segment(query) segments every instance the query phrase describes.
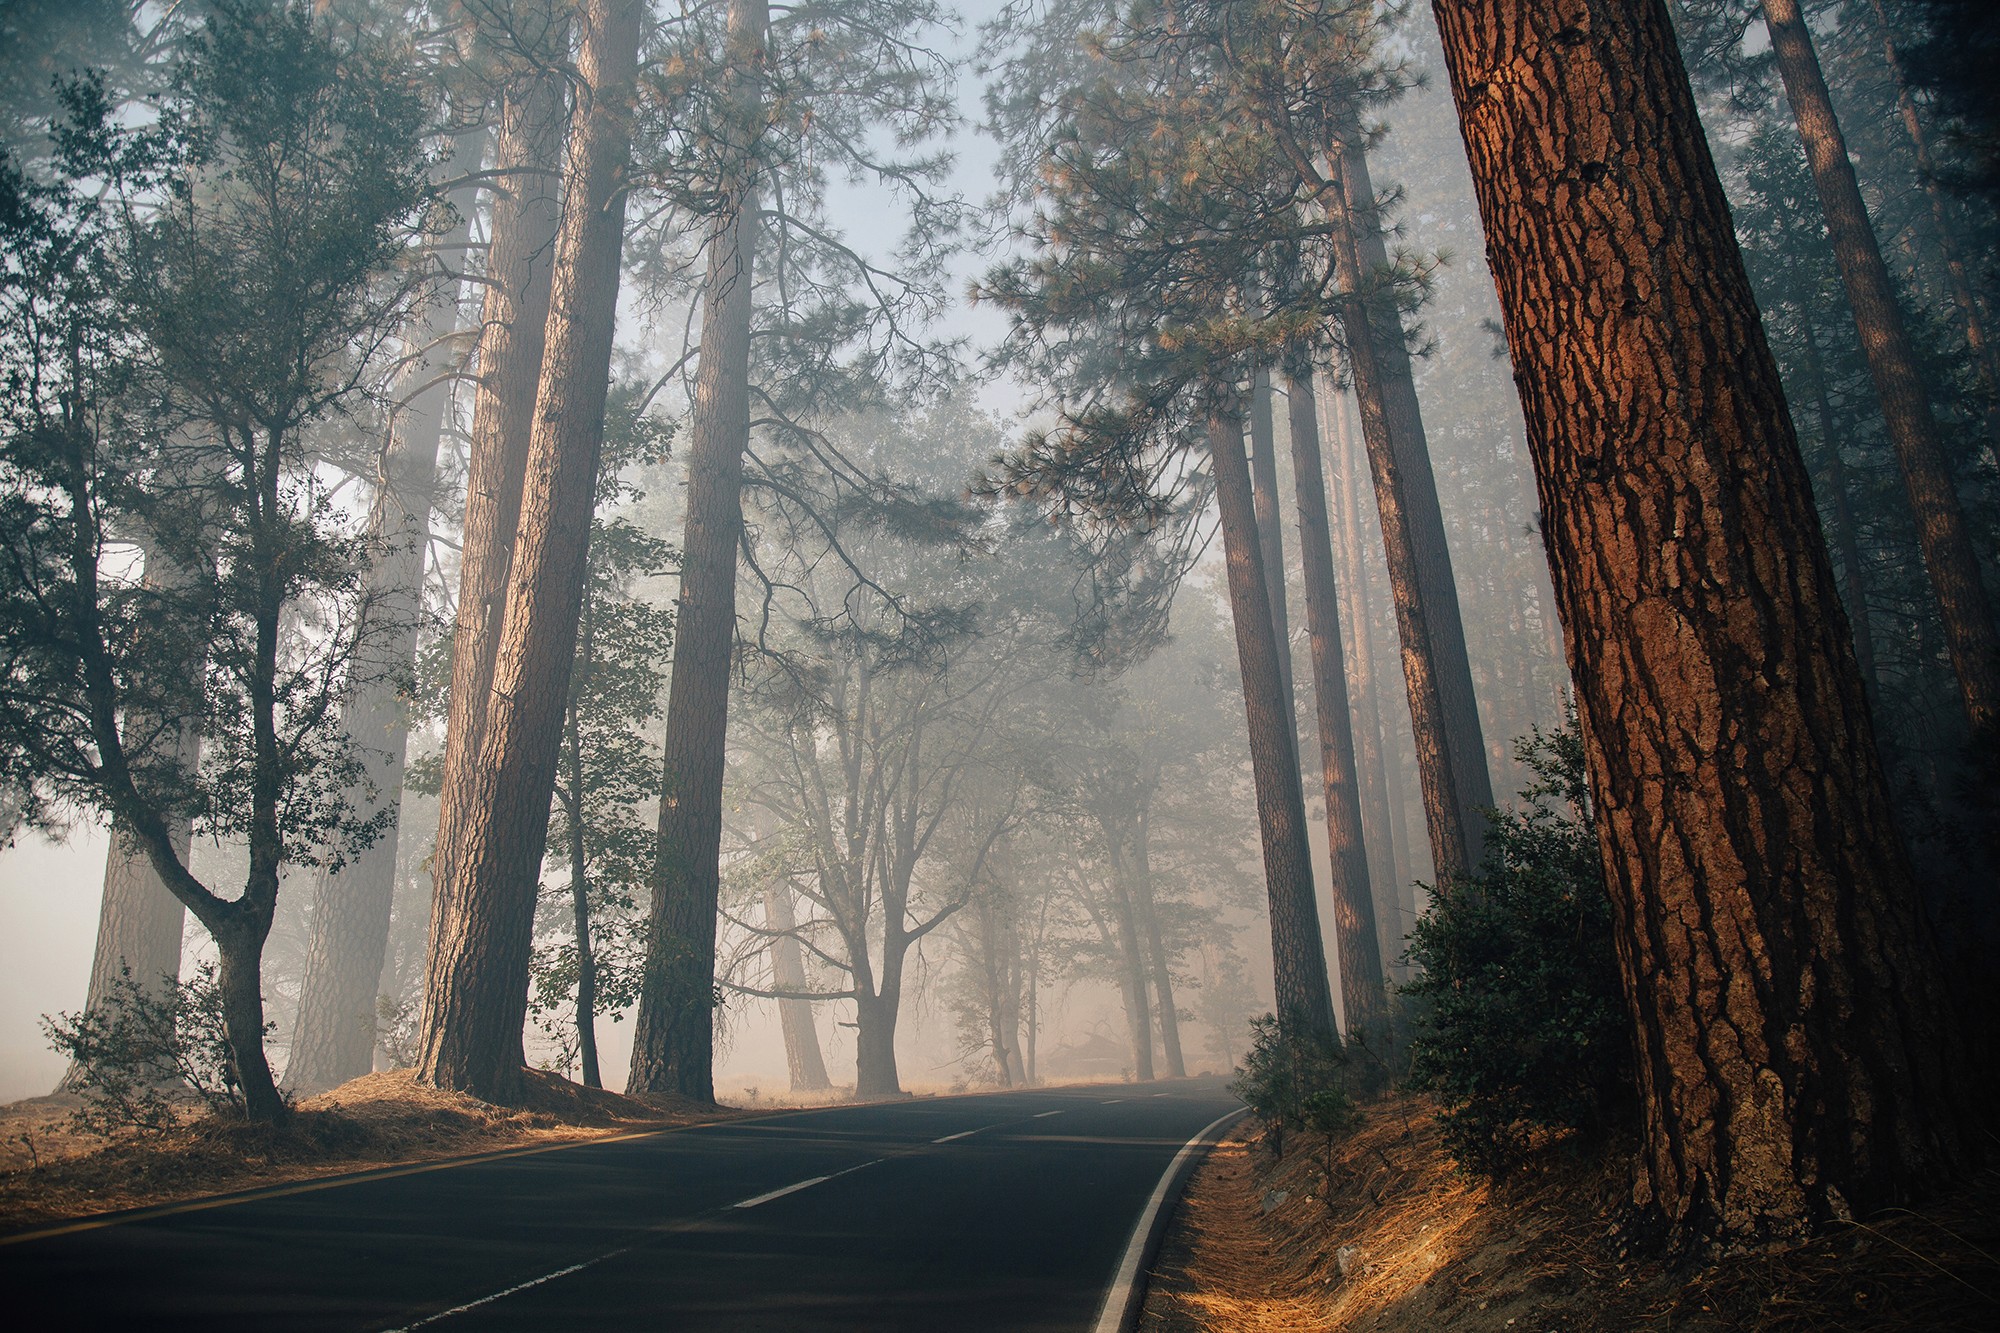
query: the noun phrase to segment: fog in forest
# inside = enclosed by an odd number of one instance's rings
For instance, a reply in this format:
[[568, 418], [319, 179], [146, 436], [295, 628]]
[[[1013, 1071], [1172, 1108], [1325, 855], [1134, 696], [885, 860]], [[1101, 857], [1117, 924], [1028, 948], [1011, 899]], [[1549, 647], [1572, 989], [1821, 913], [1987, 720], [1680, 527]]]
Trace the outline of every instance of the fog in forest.
[[1951, 56], [1945, 0], [1591, 2], [1517, 58], [1501, 4], [1343, 0], [316, 0], [0, 0], [0, 382], [0, 815], [0, 1101], [85, 1086], [90, 1015], [170, 1003], [207, 1018], [229, 1104], [254, 1121], [375, 1071], [513, 1106], [537, 1071], [632, 1095], [757, 1107], [1217, 1074], [1267, 1119], [1337, 1136], [1330, 1101], [1258, 1102], [1276, 1050], [1359, 1106], [1414, 1088], [1435, 1098], [1456, 1161], [1497, 1175], [1547, 1141], [1630, 1144], [1642, 1202], [1707, 1235], [1765, 1234], [1915, 1197], [1977, 1154], [1951, 1125], [1981, 1048], [1966, 1024], [1992, 936], [2000, 698], [2000, 390], [1992, 137]]

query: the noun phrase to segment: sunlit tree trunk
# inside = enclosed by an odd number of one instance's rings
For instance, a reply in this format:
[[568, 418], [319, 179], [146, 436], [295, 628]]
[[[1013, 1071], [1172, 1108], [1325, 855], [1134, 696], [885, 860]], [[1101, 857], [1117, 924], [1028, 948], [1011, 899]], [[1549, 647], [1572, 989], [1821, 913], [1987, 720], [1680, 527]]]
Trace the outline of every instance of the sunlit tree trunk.
[[1292, 456], [1328, 836], [1336, 947], [1341, 977], [1342, 1005], [1350, 1037], [1357, 1036], [1377, 1054], [1385, 1054], [1387, 1003], [1361, 810], [1319, 435], [1309, 364], [1301, 363], [1287, 377]]
[[1218, 409], [1208, 419], [1208, 437], [1225, 548], [1229, 593], [1237, 646], [1265, 872], [1278, 1017], [1298, 1030], [1330, 1045], [1338, 1039], [1315, 896], [1301, 782], [1290, 711], [1285, 705], [1275, 635], [1270, 615], [1241, 420], [1237, 412]]
[[[746, 176], [710, 232], [700, 349], [691, 416], [686, 510], [675, 645], [666, 722], [658, 856], [636, 1027], [630, 1090], [713, 1100], [713, 978], [728, 697], [736, 630], [735, 567], [742, 532], [741, 479], [749, 432], [749, 349], [759, 192], [746, 159]], [[732, 0], [729, 17], [730, 64], [738, 106], [753, 107], [762, 96], [761, 72], [768, 24], [767, 0]]]
[[[342, 708], [342, 730], [364, 766], [363, 779], [348, 795], [361, 819], [387, 811], [388, 822], [376, 839], [339, 869], [315, 876], [309, 938], [285, 1082], [300, 1093], [329, 1087], [370, 1072], [375, 1045], [377, 996], [388, 942], [400, 839], [399, 812], [408, 735], [408, 693], [414, 673], [438, 452], [451, 402], [450, 374], [464, 357], [451, 338], [459, 325], [458, 282], [411, 327], [397, 405], [378, 462], [367, 530], [372, 554], [352, 688]], [[470, 232], [471, 198], [466, 191], [454, 200], [460, 221], [437, 240], [436, 251], [444, 265], [461, 264]], [[444, 169], [450, 179], [478, 170], [486, 136], [464, 135]]]
[[[823, 1091], [831, 1086], [814, 1023], [811, 1000], [782, 998], [777, 1001], [788, 1064], [789, 1086], [794, 1092]], [[804, 993], [809, 985], [802, 950], [796, 935], [797, 925], [791, 887], [779, 879], [767, 885], [763, 895], [767, 928], [771, 931], [770, 950], [774, 989]]]
[[1893, 822], [1858, 671], [1796, 440], [1663, 0], [1438, 0], [1435, 6], [1527, 424], [1556, 596], [1564, 623], [1639, 1069], [1647, 1193], [1683, 1226], [1754, 1237], [1875, 1210], [1947, 1179], [1962, 1150], [1952, 1068], [1966, 1057], [1923, 932], [1914, 882]]
[[1463, 877], [1477, 867], [1483, 843], [1483, 810], [1494, 804], [1456, 588], [1404, 332], [1383, 278], [1389, 267], [1357, 125], [1350, 120], [1330, 146], [1329, 161], [1335, 181], [1328, 214], [1337, 227], [1334, 248], [1346, 342], [1376, 496], [1402, 650], [1403, 664], [1435, 872], [1441, 879]]
[[1810, 165], [1835, 255], [1886, 426], [1900, 466], [1928, 572], [1938, 600], [1950, 655], [1968, 720], [1976, 731], [2000, 733], [2000, 635], [1928, 396], [1894, 290], [1866, 209], [1810, 36], [1796, 0], [1762, 0], [1772, 47]]
[[437, 885], [428, 958], [418, 1071], [423, 1081], [504, 1102], [520, 1089], [534, 909], [585, 581], [587, 549], [601, 447], [618, 290], [642, 6], [639, 0], [588, 0], [582, 10], [575, 121], [568, 153], [568, 188], [557, 238], [549, 320], [501, 633], [477, 764], [463, 796], [446, 789], [434, 866]]

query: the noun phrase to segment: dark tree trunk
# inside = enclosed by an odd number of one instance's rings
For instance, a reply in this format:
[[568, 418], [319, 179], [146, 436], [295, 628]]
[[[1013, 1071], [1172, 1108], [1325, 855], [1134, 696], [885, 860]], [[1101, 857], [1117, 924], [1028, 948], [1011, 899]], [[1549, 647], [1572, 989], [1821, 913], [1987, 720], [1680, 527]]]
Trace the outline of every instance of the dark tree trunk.
[[[749, 346], [759, 193], [753, 178], [744, 181], [710, 233], [700, 352], [692, 409], [681, 577], [665, 733], [658, 857], [636, 1025], [630, 1090], [713, 1100], [713, 978], [728, 699], [736, 629], [735, 598], [736, 561], [743, 528], [741, 480], [749, 433]], [[733, 0], [728, 23], [738, 103], [751, 106], [758, 98], [768, 16], [767, 0]]]
[[1148, 991], [1148, 968], [1146, 956], [1140, 943], [1136, 909], [1130, 883], [1131, 876], [1125, 853], [1118, 853], [1111, 903], [1117, 940], [1121, 987], [1134, 1061], [1134, 1076], [1140, 1082], [1151, 1082], [1155, 1077]]
[[1824, 366], [1809, 311], [1800, 312], [1805, 342], [1805, 370], [1826, 461], [1825, 483], [1821, 493], [1831, 513], [1833, 548], [1845, 586], [1845, 603], [1853, 633], [1857, 663], [1872, 700], [1879, 699], [1880, 683], [1876, 668], [1872, 628], [1867, 604], [1868, 586], [1848, 490], [1838, 425], [1829, 399]]
[[478, 760], [463, 800], [447, 788], [434, 861], [437, 883], [426, 981], [419, 1076], [427, 1082], [503, 1102], [519, 1092], [535, 902], [585, 583], [587, 549], [601, 447], [617, 299], [642, 5], [636, 0], [591, 0], [583, 7], [576, 118], [569, 151], [568, 190], [557, 240], [548, 331], [501, 633]]
[[1336, 944], [1347, 1033], [1378, 1055], [1386, 1055], [1387, 1002], [1360, 804], [1320, 442], [1309, 364], [1301, 364], [1287, 377], [1291, 444], [1329, 847]]
[[885, 985], [881, 994], [857, 993], [857, 1072], [856, 1097], [861, 1098], [897, 1096], [901, 1094], [895, 1051], [895, 1038], [899, 1015], [899, 994]]
[[[788, 1064], [789, 1084], [792, 1091], [823, 1091], [831, 1087], [814, 1023], [811, 1000], [786, 998], [777, 1000]], [[797, 926], [790, 885], [775, 881], [763, 891], [767, 927], [772, 933], [770, 945], [772, 973], [775, 990], [805, 992], [808, 982], [801, 947], [795, 933]]]
[[1209, 416], [1208, 436], [1225, 547], [1229, 593], [1237, 645], [1265, 871], [1278, 1017], [1297, 1030], [1331, 1045], [1338, 1038], [1316, 905], [1300, 775], [1290, 716], [1282, 691], [1275, 636], [1270, 617], [1240, 416], [1220, 409]]
[[1493, 802], [1455, 583], [1405, 337], [1393, 297], [1382, 280], [1389, 267], [1358, 127], [1349, 122], [1328, 152], [1336, 179], [1330, 212], [1339, 229], [1334, 252], [1342, 294], [1342, 317], [1387, 558], [1435, 873], [1441, 879], [1464, 877], [1478, 865], [1483, 844], [1483, 810]]
[[[576, 695], [572, 694], [564, 745], [565, 774], [561, 796], [564, 802], [574, 946], [577, 960], [576, 1023], [580, 1069], [583, 1085], [599, 1089], [603, 1086], [596, 1038], [597, 970], [591, 927], [590, 882], [584, 797], [588, 777]], [[592, 639], [588, 604], [585, 605], [576, 671], [587, 673], [592, 665]]]
[[1938, 599], [1948, 647], [1969, 723], [1976, 732], [2000, 734], [2000, 636], [1928, 396], [1877, 239], [1870, 223], [1809, 33], [1796, 0], [1762, 0], [1772, 46], [1815, 181], [1832, 246], [1916, 522], [1926, 567]]
[[[416, 323], [406, 343], [412, 359], [400, 377], [399, 390], [408, 398], [395, 410], [379, 460], [367, 530], [372, 551], [354, 679], [342, 709], [342, 730], [364, 764], [364, 779], [348, 792], [358, 815], [365, 818], [388, 810], [388, 823], [374, 841], [335, 872], [321, 871], [315, 878], [308, 947], [285, 1082], [295, 1092], [317, 1091], [365, 1074], [372, 1068], [377, 1024], [376, 1005], [391, 921], [399, 846], [399, 817], [408, 734], [408, 690], [414, 670], [438, 451], [450, 402], [449, 372], [462, 356], [448, 341], [458, 325], [458, 283]], [[469, 232], [470, 198], [455, 199], [461, 220], [435, 247], [447, 264], [459, 264]], [[485, 136], [465, 135], [444, 170], [452, 178], [477, 171]]]
[[1522, 398], [1557, 600], [1565, 628], [1639, 1066], [1649, 1196], [1682, 1225], [1746, 1235], [1789, 1231], [1848, 1211], [1867, 1213], [1945, 1180], [1964, 1150], [1950, 1070], [1965, 1054], [1926, 942], [1911, 874], [1893, 823], [1860, 680], [1801, 456], [1662, 0], [1440, 0], [1435, 6]]

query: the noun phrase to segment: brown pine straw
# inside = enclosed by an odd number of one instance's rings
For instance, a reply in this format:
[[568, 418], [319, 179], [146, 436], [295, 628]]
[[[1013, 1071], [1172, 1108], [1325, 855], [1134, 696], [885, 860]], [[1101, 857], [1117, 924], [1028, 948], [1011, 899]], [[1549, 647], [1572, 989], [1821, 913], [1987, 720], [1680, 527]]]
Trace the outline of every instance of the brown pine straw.
[[[1358, 1130], [1334, 1145], [1330, 1177], [1324, 1140], [1292, 1135], [1280, 1160], [1253, 1121], [1219, 1146], [1193, 1179], [1156, 1264], [1141, 1326], [1151, 1333], [1195, 1333], [1208, 1330], [1464, 1330], [1470, 1333], [1625, 1333], [1629, 1330], [1892, 1330], [1900, 1332], [2000, 1329], [2000, 1176], [1982, 1174], [1957, 1195], [1916, 1211], [1897, 1210], [1800, 1242], [1669, 1262], [1659, 1231], [1638, 1226], [1630, 1207], [1629, 1146], [1601, 1151], [1594, 1161], [1563, 1142], [1550, 1144], [1515, 1177], [1497, 1186], [1459, 1174], [1443, 1150], [1426, 1101], [1405, 1097], [1370, 1108]], [[1336, 1261], [1341, 1247], [1354, 1247], [1345, 1278]]]

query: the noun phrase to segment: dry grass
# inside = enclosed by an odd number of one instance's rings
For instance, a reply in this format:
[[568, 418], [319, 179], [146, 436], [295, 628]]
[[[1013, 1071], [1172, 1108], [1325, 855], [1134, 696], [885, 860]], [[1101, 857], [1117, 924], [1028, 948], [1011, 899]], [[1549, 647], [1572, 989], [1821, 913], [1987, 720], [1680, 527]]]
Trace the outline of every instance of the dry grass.
[[37, 1098], [0, 1108], [0, 1233], [69, 1219], [350, 1172], [502, 1150], [540, 1146], [730, 1117], [743, 1113], [669, 1098], [638, 1098], [582, 1087], [551, 1073], [530, 1070], [522, 1106], [503, 1107], [417, 1085], [408, 1071], [371, 1074], [301, 1102], [284, 1126], [253, 1125], [229, 1118], [193, 1114], [174, 1130], [157, 1135], [104, 1139], [75, 1131], [66, 1121], [76, 1101], [64, 1096]]
[[1555, 1147], [1504, 1186], [1472, 1181], [1452, 1168], [1423, 1101], [1405, 1098], [1371, 1108], [1359, 1129], [1335, 1147], [1329, 1174], [1323, 1141], [1294, 1138], [1279, 1160], [1254, 1128], [1242, 1130], [1221, 1145], [1197, 1173], [1163, 1247], [1141, 1325], [1151, 1333], [1205, 1333], [1209, 1330], [1336, 1330], [1347, 1333], [1450, 1329], [1456, 1333], [1625, 1333], [1629, 1330], [1882, 1330], [1886, 1333], [2000, 1328], [2000, 1180], [1987, 1174], [1960, 1195], [1922, 1212], [1884, 1216], [1791, 1247], [1726, 1254], [1676, 1266], [1635, 1236], [1624, 1169], [1574, 1160]]

